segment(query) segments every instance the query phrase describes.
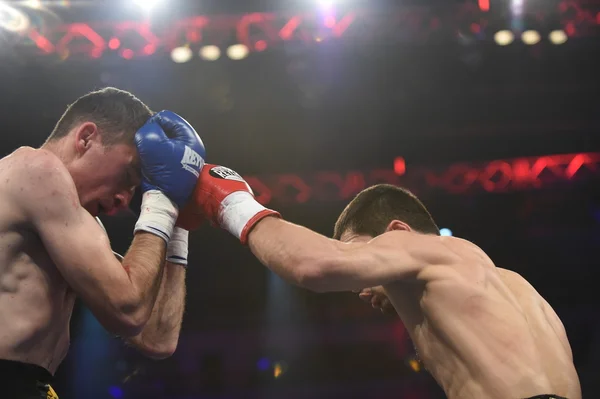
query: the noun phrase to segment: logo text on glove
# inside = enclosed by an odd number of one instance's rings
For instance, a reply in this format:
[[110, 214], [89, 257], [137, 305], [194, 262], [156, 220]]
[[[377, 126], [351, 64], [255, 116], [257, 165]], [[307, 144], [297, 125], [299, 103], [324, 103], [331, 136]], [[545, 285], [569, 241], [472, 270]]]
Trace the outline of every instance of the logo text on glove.
[[236, 172], [226, 167], [221, 166], [217, 166], [215, 167], [214, 167], [209, 171], [210, 175], [214, 177], [219, 178], [230, 180], [234, 180], [246, 183], [244, 179]]
[[199, 177], [199, 170], [201, 169], [204, 162], [203, 158], [196, 152], [188, 146], [185, 146], [184, 154], [181, 161], [182, 167], [193, 174], [197, 177]]

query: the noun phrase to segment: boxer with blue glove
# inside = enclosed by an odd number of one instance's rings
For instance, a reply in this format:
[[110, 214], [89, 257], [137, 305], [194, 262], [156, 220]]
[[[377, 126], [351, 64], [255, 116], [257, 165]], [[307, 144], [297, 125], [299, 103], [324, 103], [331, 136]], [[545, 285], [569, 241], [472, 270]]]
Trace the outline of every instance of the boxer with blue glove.
[[[0, 388], [4, 396], [13, 399], [28, 399], [34, 397], [57, 397], [51, 386], [52, 378], [69, 349], [69, 323], [77, 296], [110, 333], [121, 336], [142, 353], [152, 358], [163, 358], [172, 354], [177, 344], [183, 309], [185, 266], [187, 262], [187, 231], [175, 227], [180, 208], [192, 191], [203, 165], [204, 147], [194, 129], [182, 118], [168, 111], [153, 114], [147, 106], [130, 93], [110, 87], [83, 96], [68, 107], [42, 148], [21, 147], [0, 161], [0, 248], [0, 320], [11, 320], [0, 324], [0, 374], [4, 378]], [[115, 258], [107, 236], [94, 217], [101, 213], [111, 214], [128, 206], [134, 191], [143, 182], [143, 209], [136, 224], [133, 241], [122, 260]]]

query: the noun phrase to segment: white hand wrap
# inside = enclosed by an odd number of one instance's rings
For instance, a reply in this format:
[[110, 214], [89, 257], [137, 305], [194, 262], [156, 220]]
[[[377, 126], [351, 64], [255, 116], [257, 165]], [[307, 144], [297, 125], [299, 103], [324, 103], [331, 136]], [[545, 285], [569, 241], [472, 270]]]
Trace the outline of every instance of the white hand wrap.
[[219, 213], [219, 225], [236, 237], [244, 244], [246, 244], [248, 235], [252, 227], [265, 216], [271, 215], [279, 217], [279, 213], [263, 206], [250, 193], [242, 191], [238, 191], [229, 195], [222, 201]]
[[179, 227], [175, 227], [171, 236], [171, 238], [167, 246], [167, 255], [166, 260], [171, 263], [187, 266], [188, 262], [188, 243], [189, 231], [186, 230]]
[[178, 206], [173, 202], [164, 194], [157, 190], [148, 190], [143, 195], [140, 218], [139, 217], [134, 229], [134, 233], [141, 231], [145, 231], [156, 235], [164, 239], [167, 244], [169, 244], [178, 215]]

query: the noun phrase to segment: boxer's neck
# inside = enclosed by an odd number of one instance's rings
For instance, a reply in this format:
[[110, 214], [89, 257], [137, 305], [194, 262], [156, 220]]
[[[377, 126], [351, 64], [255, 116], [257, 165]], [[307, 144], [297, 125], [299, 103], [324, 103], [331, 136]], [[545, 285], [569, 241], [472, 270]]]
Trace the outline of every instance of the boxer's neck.
[[54, 141], [47, 142], [40, 148], [51, 152], [59, 158], [68, 169], [75, 157], [74, 156], [73, 151], [69, 151], [68, 141], [68, 137], [67, 137]]

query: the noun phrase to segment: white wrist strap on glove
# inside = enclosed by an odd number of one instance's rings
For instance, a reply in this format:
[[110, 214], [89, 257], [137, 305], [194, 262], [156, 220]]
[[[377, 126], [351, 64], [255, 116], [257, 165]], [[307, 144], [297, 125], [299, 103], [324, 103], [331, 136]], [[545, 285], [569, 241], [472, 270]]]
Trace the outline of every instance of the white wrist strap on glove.
[[239, 239], [245, 244], [250, 228], [265, 215], [270, 214], [278, 215], [278, 213], [267, 208], [260, 204], [250, 193], [242, 191], [238, 191], [227, 196], [222, 202], [219, 214], [220, 225], [226, 230]]
[[188, 243], [189, 231], [186, 230], [179, 227], [175, 227], [172, 233], [170, 241], [168, 243], [167, 248], [166, 259], [168, 262], [184, 266], [187, 266], [188, 262]]
[[170, 200], [165, 194], [158, 190], [148, 190], [143, 195], [140, 218], [139, 217], [134, 229], [134, 233], [141, 231], [145, 231], [156, 235], [164, 239], [167, 245], [171, 238], [178, 215], [178, 206]]

